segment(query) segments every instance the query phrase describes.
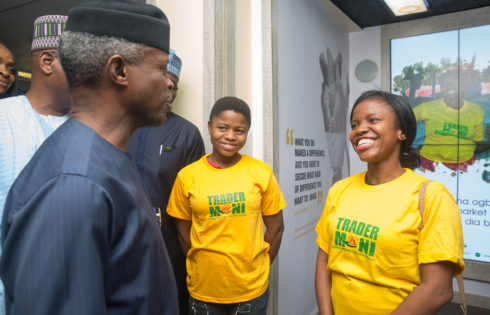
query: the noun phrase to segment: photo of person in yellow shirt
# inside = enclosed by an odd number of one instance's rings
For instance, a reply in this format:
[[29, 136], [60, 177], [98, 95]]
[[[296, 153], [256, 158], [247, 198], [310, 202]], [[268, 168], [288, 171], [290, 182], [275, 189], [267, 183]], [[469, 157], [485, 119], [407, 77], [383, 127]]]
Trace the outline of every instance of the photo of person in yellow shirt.
[[[187, 284], [190, 295], [189, 307], [191, 314], [233, 314], [247, 310], [250, 314], [265, 315], [268, 301], [268, 278], [270, 265], [278, 253], [284, 227], [282, 210], [287, 206], [271, 168], [266, 164], [247, 155], [238, 153], [245, 145], [251, 122], [250, 109], [244, 101], [235, 97], [225, 97], [218, 100], [212, 108], [208, 125], [213, 151], [180, 171], [173, 186], [166, 212], [175, 219], [181, 248], [186, 256], [187, 275]], [[263, 225], [267, 228], [264, 234]]]
[[441, 162], [453, 171], [460, 170], [465, 171], [468, 165], [472, 165], [475, 161], [475, 153], [480, 153], [490, 149], [490, 143], [484, 141], [484, 133], [490, 134], [490, 125], [484, 126], [484, 110], [478, 105], [463, 99], [469, 81], [464, 74], [459, 75], [457, 68], [444, 71], [439, 75], [440, 88], [442, 97], [431, 101], [422, 103], [413, 109], [417, 121], [425, 122], [425, 140], [420, 150], [421, 160], [421, 168], [434, 171], [434, 162]]

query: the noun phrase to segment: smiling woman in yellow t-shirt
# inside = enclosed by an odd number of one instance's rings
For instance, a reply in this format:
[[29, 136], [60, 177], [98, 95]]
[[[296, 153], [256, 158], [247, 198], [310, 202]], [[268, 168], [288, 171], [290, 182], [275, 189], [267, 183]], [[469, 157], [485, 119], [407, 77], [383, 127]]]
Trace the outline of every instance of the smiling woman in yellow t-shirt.
[[358, 98], [352, 109], [350, 141], [362, 161], [367, 162], [368, 170], [338, 182], [329, 191], [324, 211], [316, 229], [318, 235], [317, 242], [319, 246], [315, 280], [317, 299], [321, 314], [349, 315], [354, 314], [435, 314], [442, 306], [450, 301], [452, 296], [452, 276], [464, 270], [462, 229], [459, 210], [454, 199], [444, 186], [436, 182], [429, 183], [426, 192], [423, 230], [421, 226], [422, 220], [418, 207], [419, 187], [428, 180], [405, 167], [413, 167], [415, 160], [410, 148], [416, 133], [416, 121], [410, 106], [400, 97], [381, 91], [367, 91]]
[[[268, 298], [268, 284], [269, 266], [278, 252], [284, 228], [282, 210], [286, 204], [273, 173], [269, 165], [238, 152], [245, 145], [251, 121], [250, 109], [244, 101], [234, 97], [225, 97], [218, 100], [211, 111], [208, 128], [214, 151], [179, 172], [172, 190], [167, 209], [169, 215], [176, 218], [176, 224], [182, 250], [187, 255], [186, 263], [188, 275], [187, 284], [190, 295], [190, 314], [233, 314], [246, 310], [248, 314], [265, 315]], [[263, 223], [267, 227], [264, 235]]]

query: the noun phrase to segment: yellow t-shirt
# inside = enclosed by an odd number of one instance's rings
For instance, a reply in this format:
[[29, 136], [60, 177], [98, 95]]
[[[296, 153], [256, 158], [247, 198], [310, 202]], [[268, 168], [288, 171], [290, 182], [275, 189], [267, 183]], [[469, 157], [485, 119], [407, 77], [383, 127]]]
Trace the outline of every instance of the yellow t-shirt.
[[424, 158], [434, 161], [441, 161], [447, 163], [457, 163], [466, 161], [472, 158], [476, 147], [475, 141], [483, 141], [483, 124], [484, 112], [480, 106], [470, 102], [464, 101], [463, 105], [459, 110], [447, 106], [444, 102], [442, 98], [433, 101], [422, 103], [413, 109], [417, 121], [425, 121], [425, 141], [420, 153]]
[[365, 172], [348, 178], [336, 183], [329, 191], [324, 211], [316, 229], [318, 235], [317, 242], [320, 248], [329, 255], [328, 270], [332, 277], [331, 296], [335, 315], [368, 314], [389, 314], [403, 301], [410, 292], [420, 284], [419, 265], [441, 261], [452, 261], [457, 267], [454, 273], [460, 273], [464, 270], [462, 226], [458, 207], [454, 199], [444, 186], [437, 182], [431, 182], [428, 186], [426, 192], [424, 218], [424, 226], [421, 231], [421, 217], [418, 208], [418, 196], [420, 187], [427, 179], [406, 168], [404, 174], [396, 179], [385, 184], [370, 186], [365, 183]]
[[267, 288], [270, 263], [268, 253], [270, 245], [264, 241], [263, 221], [261, 217], [276, 214], [287, 205], [271, 168], [267, 164], [246, 155], [241, 155], [241, 160], [232, 167], [224, 169], [213, 168], [206, 160], [206, 156], [182, 169], [179, 173], [173, 187], [167, 208], [168, 215], [185, 220], [192, 220], [191, 233], [191, 247], [186, 260], [188, 288], [191, 296], [202, 301], [216, 303], [238, 303], [253, 299], [264, 293]]

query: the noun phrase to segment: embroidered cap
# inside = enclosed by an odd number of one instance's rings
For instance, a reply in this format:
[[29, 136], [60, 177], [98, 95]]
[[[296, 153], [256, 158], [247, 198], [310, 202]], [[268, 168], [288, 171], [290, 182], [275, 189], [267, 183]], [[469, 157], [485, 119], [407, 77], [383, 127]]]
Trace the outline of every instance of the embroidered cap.
[[167, 66], [167, 72], [168, 72], [173, 75], [179, 80], [181, 67], [182, 66], [182, 62], [180, 58], [176, 55], [174, 50], [170, 49], [169, 54], [169, 62]]
[[170, 27], [167, 17], [160, 9], [155, 6], [130, 0], [105, 0], [103, 1], [89, 1], [71, 9], [68, 14], [68, 20], [66, 31], [91, 34], [97, 36], [106, 36], [124, 39], [130, 42], [142, 44], [169, 52]]
[[59, 15], [47, 15], [38, 17], [34, 22], [34, 26], [33, 39], [31, 49], [31, 53], [38, 50], [53, 49], [58, 49], [59, 45], [59, 38], [60, 34], [64, 31], [67, 19], [67, 16]]

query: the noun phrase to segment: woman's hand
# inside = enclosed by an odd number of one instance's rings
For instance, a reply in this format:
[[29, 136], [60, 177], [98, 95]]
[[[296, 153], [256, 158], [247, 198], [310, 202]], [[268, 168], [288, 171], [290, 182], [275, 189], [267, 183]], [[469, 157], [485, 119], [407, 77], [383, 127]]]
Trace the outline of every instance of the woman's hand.
[[186, 220], [175, 218], [174, 218], [178, 234], [178, 238], [180, 246], [185, 256], [187, 257], [188, 251], [190, 250], [191, 246], [190, 233], [192, 222], [191, 220]]
[[421, 284], [411, 292], [399, 306], [391, 313], [392, 315], [413, 314], [427, 315], [430, 314], [436, 314], [438, 310], [451, 301], [453, 293], [452, 284], [452, 280], [454, 269], [454, 263], [447, 261], [435, 262], [437, 263], [423, 264], [420, 266], [421, 274]]
[[328, 267], [328, 254], [319, 248], [317, 258], [316, 264], [315, 283], [316, 296], [320, 315], [333, 315], [333, 308], [330, 294], [331, 288], [331, 278], [328, 272], [327, 265]]
[[268, 216], [263, 216], [263, 220], [266, 227], [266, 231], [264, 236], [264, 240], [270, 245], [269, 254], [271, 265], [279, 250], [283, 232], [284, 231], [284, 227], [283, 214], [281, 209], [277, 214]]

